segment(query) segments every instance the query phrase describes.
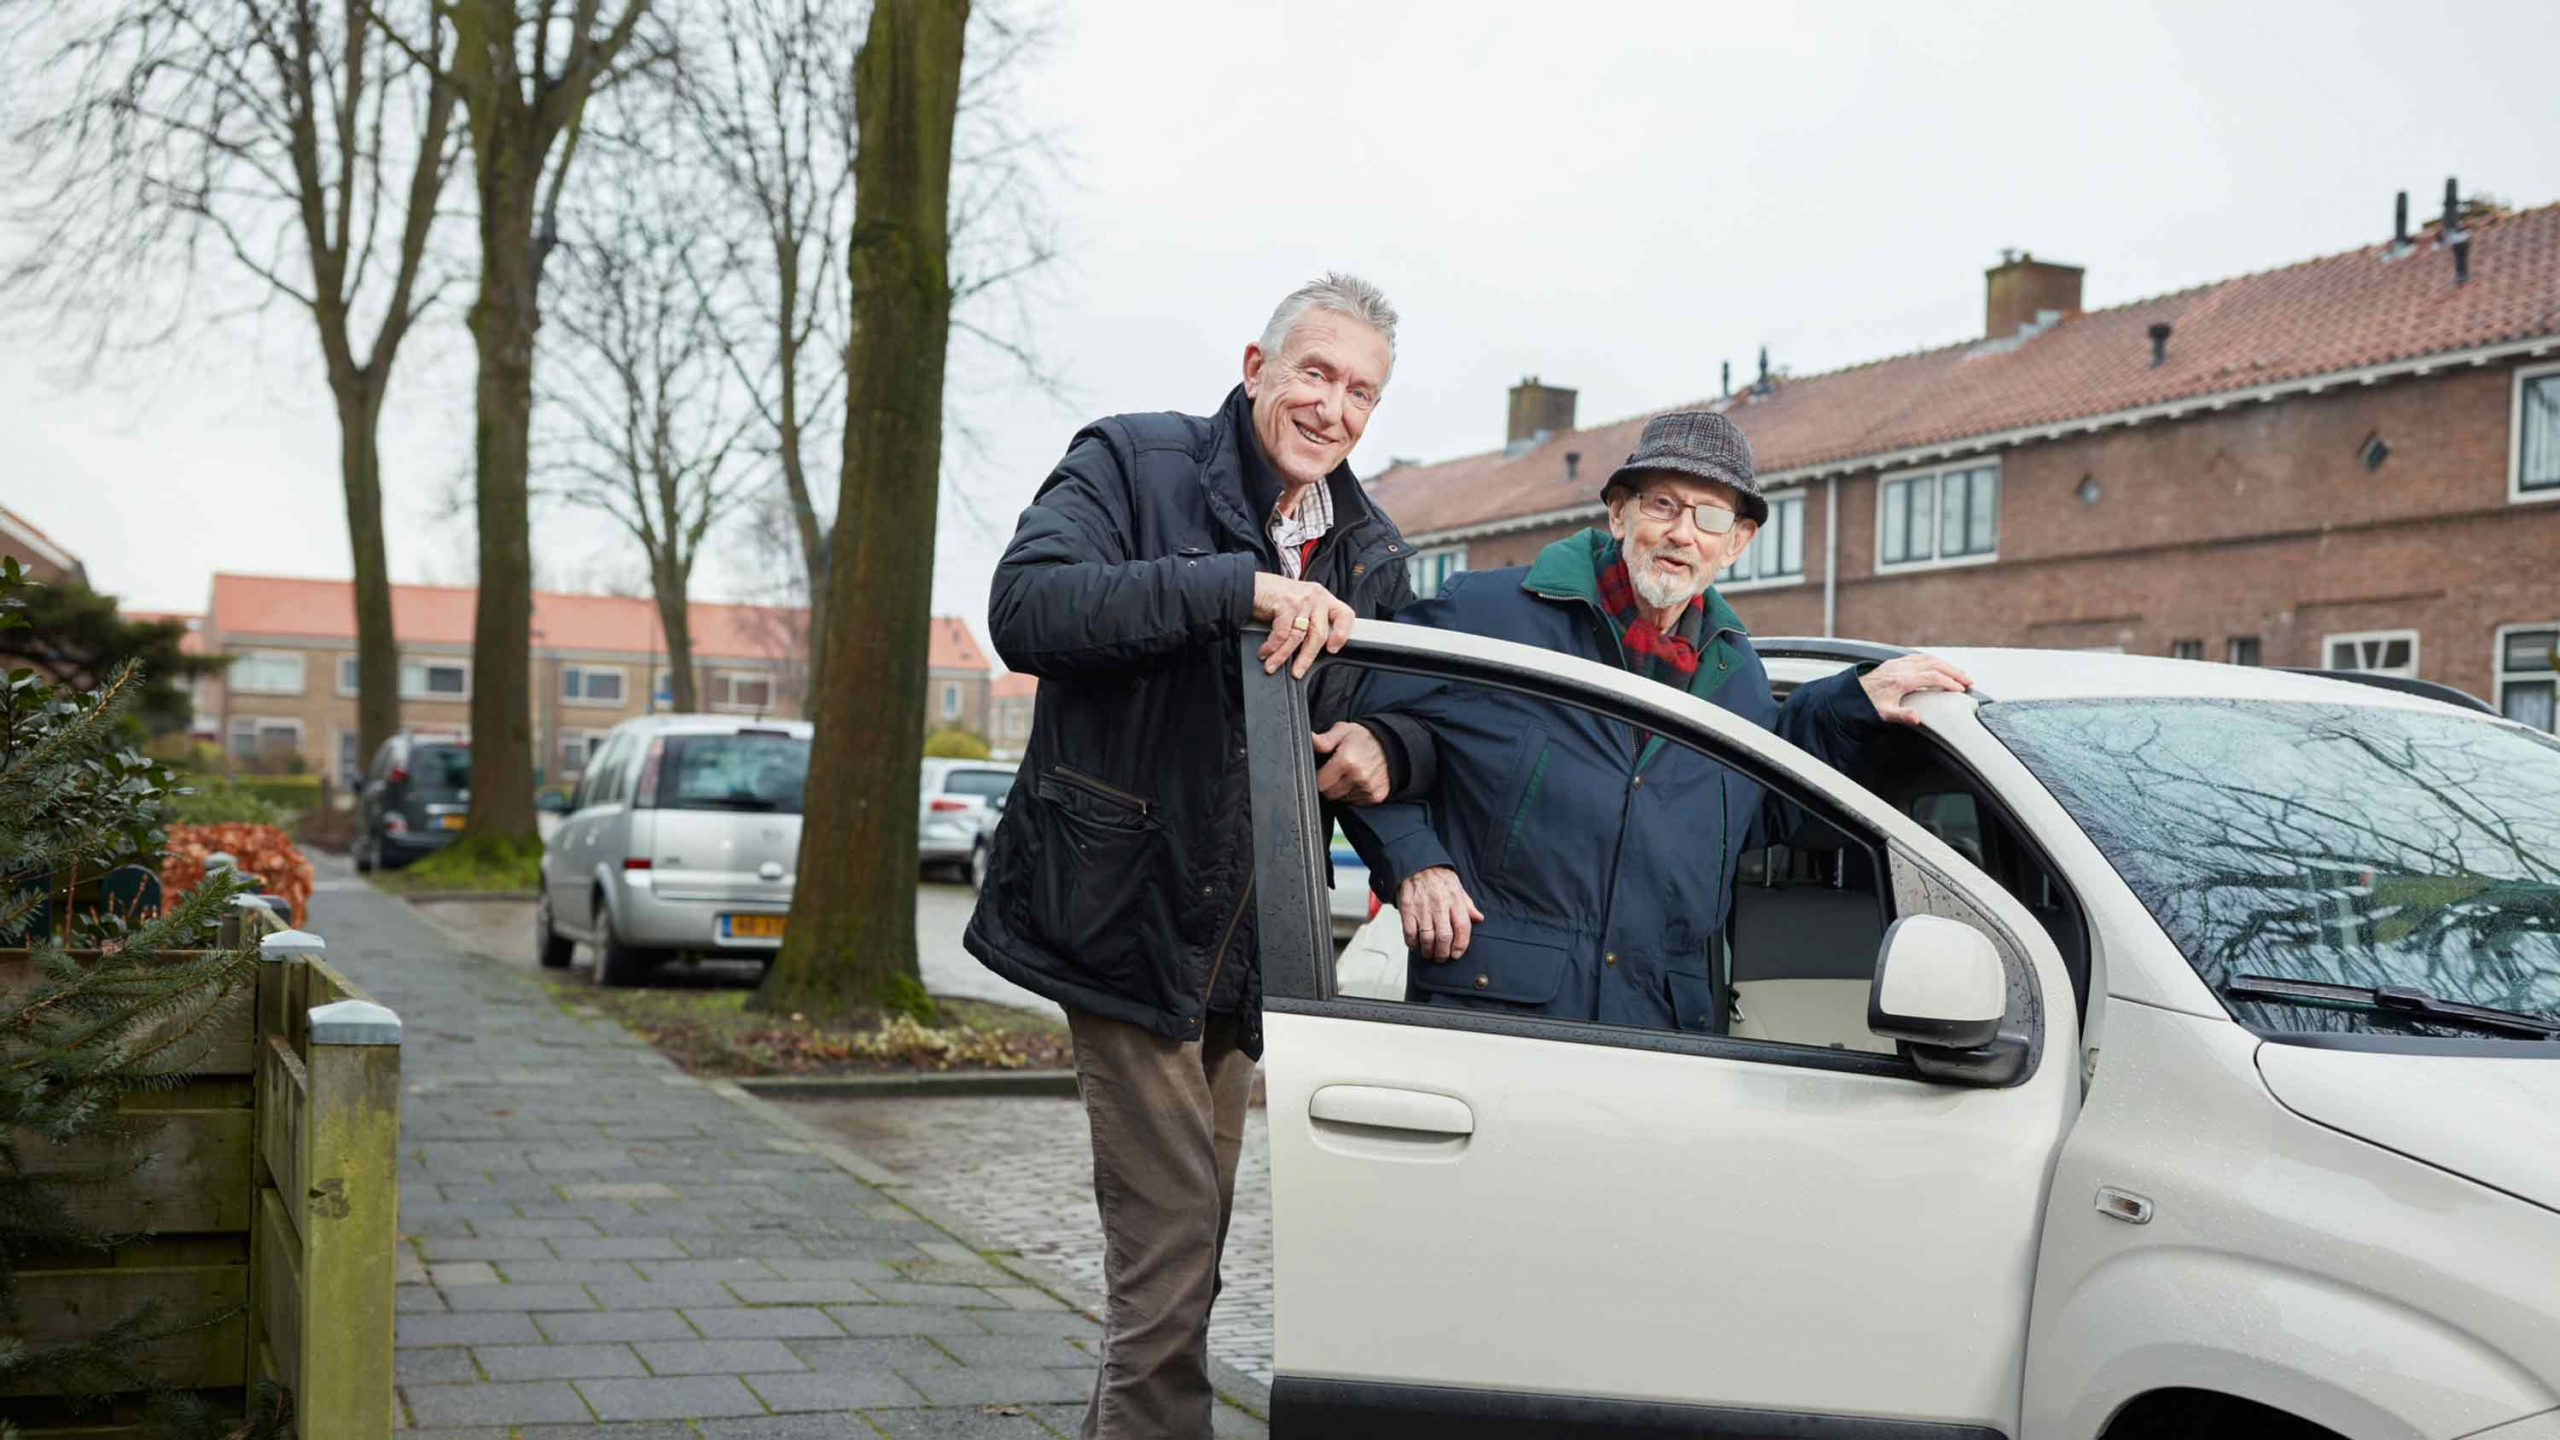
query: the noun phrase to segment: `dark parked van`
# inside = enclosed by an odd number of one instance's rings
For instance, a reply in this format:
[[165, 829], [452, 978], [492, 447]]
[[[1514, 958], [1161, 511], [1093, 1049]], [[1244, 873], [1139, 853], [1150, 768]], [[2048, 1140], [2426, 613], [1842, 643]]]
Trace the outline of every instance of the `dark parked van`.
[[363, 785], [360, 801], [360, 826], [353, 853], [356, 869], [395, 868], [445, 845], [462, 833], [470, 800], [471, 756], [468, 740], [450, 735], [404, 732], [386, 741], [373, 758]]

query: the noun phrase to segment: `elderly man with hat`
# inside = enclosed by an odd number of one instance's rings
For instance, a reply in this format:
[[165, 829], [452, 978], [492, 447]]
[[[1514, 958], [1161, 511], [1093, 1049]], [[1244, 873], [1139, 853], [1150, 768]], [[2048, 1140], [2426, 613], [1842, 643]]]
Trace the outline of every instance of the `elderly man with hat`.
[[[1501, 691], [1378, 673], [1368, 681], [1355, 713], [1398, 712], [1428, 729], [1438, 760], [1428, 793], [1346, 814], [1345, 827], [1371, 864], [1374, 887], [1398, 906], [1411, 955], [1408, 999], [1655, 1028], [1710, 1029], [1718, 1022], [1707, 953], [1727, 913], [1735, 868], [1746, 850], [1784, 838], [1797, 816], [1742, 774], [1617, 720]], [[1967, 689], [1968, 677], [1938, 658], [1916, 654], [1800, 687], [1778, 704], [1740, 620], [1711, 585], [1743, 552], [1768, 514], [1746, 438], [1722, 413], [1691, 411], [1656, 416], [1602, 490], [1608, 523], [1549, 544], [1529, 566], [1458, 574], [1397, 619], [1535, 645], [1631, 670], [1746, 717], [1838, 766], [1887, 722], [1917, 723], [1904, 701], [1915, 691]]]

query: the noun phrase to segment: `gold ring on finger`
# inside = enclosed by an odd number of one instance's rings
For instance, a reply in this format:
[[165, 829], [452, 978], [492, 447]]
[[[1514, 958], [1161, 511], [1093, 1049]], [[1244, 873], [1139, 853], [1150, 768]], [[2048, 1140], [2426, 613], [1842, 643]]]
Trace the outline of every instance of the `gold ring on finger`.
[[1311, 628], [1311, 619], [1306, 615], [1302, 614], [1295, 617], [1294, 626], [1297, 630], [1304, 631]]

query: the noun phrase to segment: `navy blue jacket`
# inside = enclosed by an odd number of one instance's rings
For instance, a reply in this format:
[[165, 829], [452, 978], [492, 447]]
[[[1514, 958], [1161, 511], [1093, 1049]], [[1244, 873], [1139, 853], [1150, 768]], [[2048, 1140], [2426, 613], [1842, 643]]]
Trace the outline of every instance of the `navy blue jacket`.
[[[1738, 860], [1749, 849], [1784, 839], [1798, 815], [1747, 777], [1655, 735], [1640, 746], [1631, 725], [1510, 692], [1376, 672], [1355, 702], [1358, 713], [1399, 712], [1428, 726], [1437, 749], [1437, 777], [1421, 799], [1345, 812], [1344, 828], [1371, 867], [1374, 889], [1391, 904], [1403, 879], [1431, 866], [1451, 866], [1484, 916], [1464, 956], [1446, 963], [1411, 957], [1409, 999], [1634, 1026], [1704, 1030], [1716, 1025], [1711, 943], [1725, 921]], [[1616, 631], [1598, 604], [1594, 557], [1609, 536], [1593, 529], [1549, 545], [1531, 566], [1459, 574], [1396, 619], [1528, 644], [1613, 665], [1623, 665]], [[1736, 616], [1711, 590], [1700, 666], [1688, 689], [1839, 767], [1881, 722], [1852, 671], [1798, 688], [1780, 706]]]

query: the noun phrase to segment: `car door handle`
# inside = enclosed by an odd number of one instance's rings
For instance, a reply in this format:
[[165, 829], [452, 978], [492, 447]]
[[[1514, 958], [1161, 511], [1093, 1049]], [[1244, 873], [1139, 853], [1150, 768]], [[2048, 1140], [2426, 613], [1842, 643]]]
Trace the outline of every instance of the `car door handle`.
[[1471, 1136], [1476, 1124], [1471, 1108], [1462, 1101], [1446, 1095], [1402, 1089], [1356, 1085], [1332, 1085], [1319, 1088], [1310, 1099], [1308, 1113], [1313, 1122], [1449, 1136]]

